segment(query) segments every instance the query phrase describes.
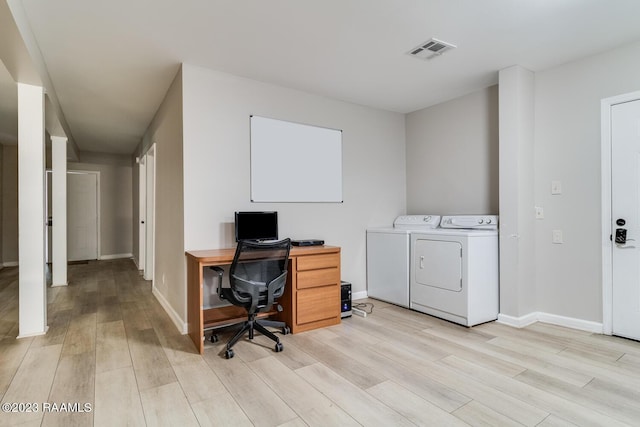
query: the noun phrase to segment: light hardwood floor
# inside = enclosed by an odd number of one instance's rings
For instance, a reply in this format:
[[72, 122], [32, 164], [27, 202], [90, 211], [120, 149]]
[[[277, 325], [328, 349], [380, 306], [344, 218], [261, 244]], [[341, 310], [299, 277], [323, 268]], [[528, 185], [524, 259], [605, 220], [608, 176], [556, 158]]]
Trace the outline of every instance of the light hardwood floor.
[[4, 403], [66, 403], [91, 404], [91, 412], [0, 413], [0, 425], [86, 426], [157, 425], [182, 426], [415, 426], [481, 426], [599, 426], [640, 425], [640, 343], [538, 323], [520, 330], [490, 322], [470, 329], [377, 301], [370, 316], [345, 319], [341, 325], [282, 337], [284, 352], [274, 353], [272, 343], [262, 337], [237, 343], [234, 359], [226, 360], [220, 354], [229, 333], [221, 336], [220, 344], [208, 344], [203, 356], [198, 355], [188, 337], [180, 334], [152, 295], [150, 283], [141, 279], [131, 260], [116, 260], [69, 266], [69, 287], [48, 289], [48, 334], [40, 337], [17, 339], [17, 268], [0, 269], [0, 400]]

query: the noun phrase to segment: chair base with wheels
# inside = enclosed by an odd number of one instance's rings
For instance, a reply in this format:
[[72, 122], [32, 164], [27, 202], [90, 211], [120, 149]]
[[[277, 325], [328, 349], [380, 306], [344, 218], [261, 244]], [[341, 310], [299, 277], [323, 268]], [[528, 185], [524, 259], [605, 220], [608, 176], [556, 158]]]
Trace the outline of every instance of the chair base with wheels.
[[[276, 342], [274, 349], [277, 352], [281, 352], [284, 348], [278, 337], [273, 332], [266, 329], [266, 327], [279, 328], [282, 335], [286, 335], [290, 333], [290, 329], [285, 322], [276, 321], [264, 319], [256, 319], [254, 315], [254, 319], [248, 319], [247, 321], [243, 322], [241, 328], [237, 330], [233, 337], [228, 342], [224, 353], [226, 358], [230, 358], [234, 356], [234, 352], [232, 347], [248, 331], [249, 339], [253, 339], [254, 334], [256, 330], [265, 336]], [[214, 332], [209, 337], [210, 342], [215, 344], [219, 342], [219, 338], [218, 333]]]
[[234, 354], [232, 347], [247, 333], [250, 340], [253, 340], [255, 331], [259, 332], [276, 343], [274, 348], [275, 352], [281, 352], [284, 348], [278, 337], [272, 332], [265, 327], [270, 327], [281, 328], [281, 332], [284, 336], [291, 332], [289, 328], [284, 322], [268, 320], [257, 320], [255, 314], [249, 316], [248, 320], [243, 323], [242, 326], [231, 339], [227, 342], [224, 354], [227, 359], [233, 358]]
[[[222, 288], [222, 281], [224, 270], [219, 267], [209, 267], [218, 273], [218, 296], [229, 301], [235, 305], [243, 307], [247, 310], [247, 319], [226, 345], [224, 355], [228, 360], [234, 356], [233, 346], [246, 334], [251, 341], [256, 331], [275, 342], [274, 351], [279, 352], [283, 351], [283, 345], [278, 337], [266, 327], [280, 328], [282, 335], [290, 334], [290, 329], [285, 322], [257, 318], [260, 313], [271, 311], [275, 305], [280, 313], [282, 307], [274, 301], [283, 295], [286, 281], [288, 257], [290, 248], [290, 239], [285, 239], [274, 243], [261, 243], [246, 241], [239, 241], [230, 271], [230, 288]], [[211, 338], [212, 343], [218, 341], [217, 335], [213, 334]]]

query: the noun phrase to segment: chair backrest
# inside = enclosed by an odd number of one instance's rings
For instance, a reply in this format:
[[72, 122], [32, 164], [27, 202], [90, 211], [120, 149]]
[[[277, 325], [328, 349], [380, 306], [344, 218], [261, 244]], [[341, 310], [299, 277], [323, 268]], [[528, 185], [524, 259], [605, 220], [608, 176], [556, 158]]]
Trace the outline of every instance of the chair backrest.
[[239, 241], [229, 273], [245, 280], [267, 283], [280, 275], [287, 270], [290, 247], [290, 239], [287, 238], [276, 242], [258, 242], [247, 240]]
[[237, 299], [241, 302], [248, 302], [253, 308], [273, 305], [273, 298], [282, 296], [287, 271], [289, 254], [291, 245], [289, 238], [275, 242], [239, 241], [236, 250], [233, 262], [230, 268], [230, 281], [231, 287]]

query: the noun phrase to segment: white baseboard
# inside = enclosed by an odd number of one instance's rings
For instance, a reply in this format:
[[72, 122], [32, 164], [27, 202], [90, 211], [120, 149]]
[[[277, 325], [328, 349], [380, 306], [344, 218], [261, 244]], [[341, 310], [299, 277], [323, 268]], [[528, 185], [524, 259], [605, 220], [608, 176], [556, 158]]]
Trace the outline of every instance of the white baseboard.
[[538, 316], [540, 322], [556, 325], [599, 334], [603, 334], [604, 330], [602, 323], [567, 317], [541, 312]]
[[513, 327], [518, 328], [522, 328], [532, 324], [538, 321], [538, 313], [534, 312], [521, 317], [515, 317], [507, 315], [500, 313], [498, 316], [497, 322], [503, 324]]
[[134, 263], [137, 269], [140, 270], [138, 259], [134, 256], [135, 257], [132, 257]]
[[21, 334], [16, 337], [18, 339], [33, 337], [41, 336], [46, 335], [47, 331], [48, 333], [49, 325], [45, 326], [44, 331], [40, 332], [36, 332], [27, 334]]
[[15, 267], [19, 266], [19, 262], [17, 261], [12, 261], [8, 262], [3, 262], [2, 265], [4, 267]]
[[134, 254], [130, 253], [127, 253], [123, 254], [119, 254], [101, 255], [98, 260], [111, 260], [115, 259], [132, 258]]
[[64, 287], [68, 286], [68, 282], [66, 282], [62, 284], [51, 284], [51, 286], [52, 288], [57, 287]]
[[188, 333], [188, 327], [187, 322], [184, 322], [171, 306], [162, 294], [158, 291], [156, 287], [152, 287], [152, 293], [156, 298], [160, 304], [167, 313], [174, 324], [180, 332], [183, 335]]
[[496, 322], [517, 328], [523, 328], [536, 322], [540, 322], [594, 333], [603, 334], [603, 324], [596, 322], [562, 316], [543, 312], [535, 312], [519, 317], [515, 317], [503, 314], [499, 314]]
[[364, 299], [368, 297], [367, 291], [361, 291], [359, 292], [352, 292], [352, 300], [355, 300]]

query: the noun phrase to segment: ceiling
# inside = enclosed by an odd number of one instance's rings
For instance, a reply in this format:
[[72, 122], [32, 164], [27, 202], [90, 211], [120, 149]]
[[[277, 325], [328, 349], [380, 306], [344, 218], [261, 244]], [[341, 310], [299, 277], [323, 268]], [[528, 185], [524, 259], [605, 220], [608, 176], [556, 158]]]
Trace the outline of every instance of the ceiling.
[[[516, 63], [535, 72], [640, 39], [640, 0], [250, 0], [106, 0], [21, 0], [25, 15], [43, 58], [60, 105], [73, 138], [81, 150], [130, 154], [140, 141], [182, 62], [377, 108], [404, 113], [414, 111], [497, 83], [497, 71]], [[432, 37], [457, 45], [456, 49], [427, 61], [411, 57], [405, 53]], [[0, 66], [0, 91], [6, 91], [5, 74]], [[0, 126], [4, 126], [6, 106], [2, 95]]]

